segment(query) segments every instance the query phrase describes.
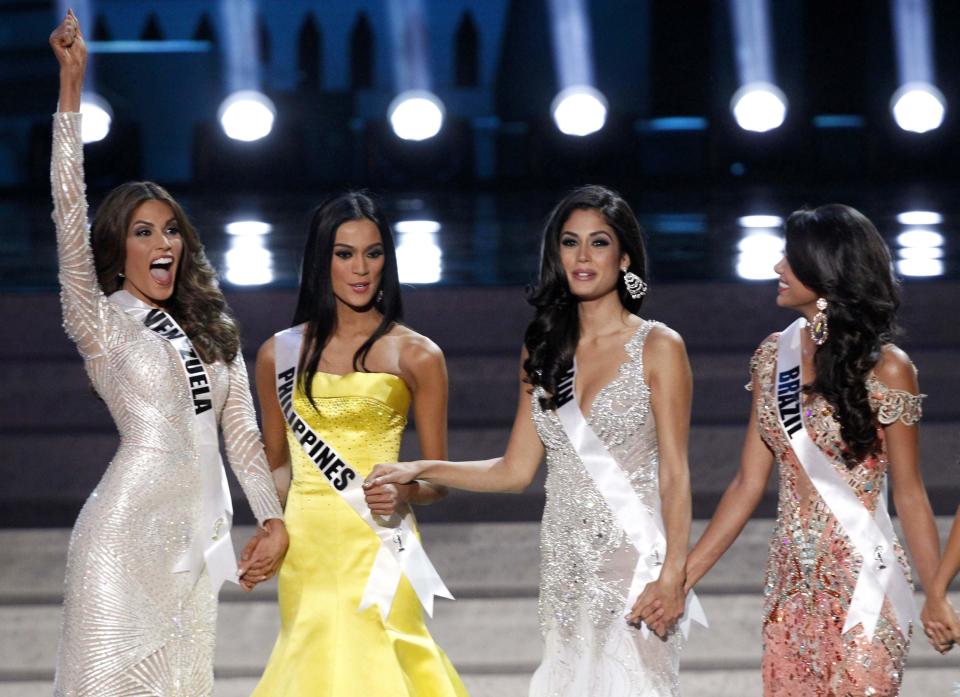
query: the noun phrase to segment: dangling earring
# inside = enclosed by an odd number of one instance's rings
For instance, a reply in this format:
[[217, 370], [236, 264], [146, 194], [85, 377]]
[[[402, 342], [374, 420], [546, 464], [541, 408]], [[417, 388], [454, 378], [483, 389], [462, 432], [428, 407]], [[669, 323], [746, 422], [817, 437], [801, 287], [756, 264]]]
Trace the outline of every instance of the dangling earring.
[[381, 304], [383, 300], [383, 296], [384, 294], [382, 289], [379, 289], [377, 293], [375, 301], [376, 304]]
[[622, 270], [624, 283], [628, 293], [632, 299], [637, 300], [643, 297], [647, 291], [647, 284], [636, 274], [626, 268]]
[[813, 318], [809, 326], [809, 335], [812, 341], [818, 346], [823, 345], [829, 337], [828, 322], [826, 311], [828, 307], [828, 303], [826, 299], [821, 297], [817, 299], [816, 306], [819, 311]]
[[119, 272], [118, 274], [118, 278], [121, 282], [125, 279], [125, 275], [123, 272]]

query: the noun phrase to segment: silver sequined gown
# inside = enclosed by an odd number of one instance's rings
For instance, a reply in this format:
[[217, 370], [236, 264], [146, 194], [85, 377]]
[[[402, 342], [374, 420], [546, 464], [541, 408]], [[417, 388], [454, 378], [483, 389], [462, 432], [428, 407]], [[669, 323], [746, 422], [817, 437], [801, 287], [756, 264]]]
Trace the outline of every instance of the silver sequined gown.
[[[201, 697], [212, 693], [214, 641], [217, 601], [204, 575], [192, 583], [190, 573], [171, 573], [198, 528], [201, 512], [200, 483], [191, 427], [193, 411], [180, 364], [173, 347], [108, 300], [98, 286], [89, 242], [79, 113], [55, 114], [51, 175], [65, 328], [83, 356], [88, 376], [116, 422], [121, 446], [81, 511], [71, 536], [66, 573], [64, 617], [55, 682], [56, 696], [124, 696]], [[231, 464], [259, 521], [283, 516], [265, 459], [251, 401], [245, 364], [239, 354], [232, 364], [207, 364], [217, 413]], [[70, 470], [70, 456], [65, 453], [63, 468]]]
[[[542, 411], [538, 399], [545, 393], [539, 388], [533, 393], [533, 418], [546, 450], [546, 500], [541, 531], [540, 623], [544, 644], [544, 658], [531, 683], [530, 697], [662, 697], [679, 695], [678, 670], [681, 641], [679, 633], [673, 632], [665, 642], [654, 636], [644, 640], [638, 630], [626, 625], [627, 595], [639, 555], [614, 520], [613, 514], [582, 464], [553, 411]], [[642, 356], [645, 339], [656, 323], [645, 321], [624, 347], [628, 358], [621, 366], [616, 378], [599, 392], [586, 419], [629, 478], [638, 497], [654, 515], [660, 516], [658, 442], [648, 386], [644, 383]]]

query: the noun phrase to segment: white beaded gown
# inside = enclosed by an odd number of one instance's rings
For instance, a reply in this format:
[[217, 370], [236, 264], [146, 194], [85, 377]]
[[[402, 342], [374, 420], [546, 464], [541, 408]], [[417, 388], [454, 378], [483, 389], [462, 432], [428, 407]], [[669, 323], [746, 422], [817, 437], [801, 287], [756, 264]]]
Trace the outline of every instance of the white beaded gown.
[[[120, 447], [81, 511], [70, 539], [66, 574], [64, 612], [54, 689], [56, 697], [131, 697], [135, 696], [198, 697], [212, 694], [217, 599], [205, 577], [171, 571], [200, 529], [201, 487], [191, 420], [194, 416], [181, 365], [172, 345], [153, 333], [104, 296], [97, 281], [89, 240], [79, 113], [55, 114], [51, 174], [65, 330], [77, 345], [92, 384], [109, 409], [120, 434]], [[206, 365], [229, 460], [259, 521], [283, 516], [264, 455], [252, 405], [244, 360], [239, 353], [231, 364], [215, 363]], [[63, 468], [70, 468], [69, 455], [65, 453]]]
[[[673, 631], [665, 641], [651, 634], [647, 640], [625, 621], [627, 597], [638, 555], [577, 455], [554, 412], [542, 410], [538, 399], [546, 394], [538, 387], [533, 392], [533, 418], [546, 450], [546, 500], [541, 529], [541, 573], [539, 610], [544, 649], [543, 661], [532, 678], [529, 697], [671, 697], [679, 695], [678, 671], [681, 640], [679, 632]], [[654, 415], [650, 408], [650, 391], [643, 378], [643, 346], [648, 333], [657, 323], [645, 320], [623, 348], [628, 357], [613, 380], [598, 393], [586, 419], [628, 478], [641, 502], [656, 516], [660, 516], [658, 443]]]

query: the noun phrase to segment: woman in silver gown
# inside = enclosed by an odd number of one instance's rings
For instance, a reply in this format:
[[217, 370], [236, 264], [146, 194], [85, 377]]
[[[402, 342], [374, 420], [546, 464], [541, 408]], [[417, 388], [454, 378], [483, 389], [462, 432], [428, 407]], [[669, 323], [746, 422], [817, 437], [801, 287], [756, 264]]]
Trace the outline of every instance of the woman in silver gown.
[[[56, 696], [134, 696], [195, 697], [212, 694], [217, 596], [207, 557], [211, 536], [228, 544], [229, 517], [218, 520], [214, 530], [203, 530], [205, 465], [212, 461], [201, 449], [195, 418], [197, 383], [189, 386], [178, 349], [129, 313], [126, 308], [165, 310], [183, 329], [205, 368], [208, 405], [222, 429], [230, 462], [260, 523], [270, 530], [274, 548], [260, 545], [257, 577], [242, 579], [247, 586], [274, 572], [286, 545], [281, 509], [262, 449], [237, 334], [198, 240], [178, 205], [163, 189], [148, 183], [124, 184], [112, 193], [98, 211], [92, 233], [87, 222], [79, 107], [86, 51], [76, 18], [70, 13], [49, 39], [61, 67], [60, 109], [54, 118], [51, 176], [65, 329], [77, 345], [92, 385], [113, 416], [120, 433], [120, 448], [78, 516], [68, 551], [63, 625], [54, 688]], [[219, 558], [236, 574], [231, 548]], [[203, 317], [211, 303], [217, 314]]]
[[[646, 260], [639, 226], [627, 203], [613, 191], [593, 186], [574, 190], [553, 210], [545, 230], [539, 283], [530, 298], [537, 312], [527, 330], [521, 361], [518, 407], [508, 447], [503, 457], [474, 462], [424, 461], [379, 465], [367, 480], [370, 486], [416, 479], [476, 491], [519, 491], [528, 486], [545, 454], [547, 463], [546, 500], [541, 531], [540, 621], [544, 645], [543, 661], [532, 679], [530, 697], [665, 697], [679, 694], [678, 665], [681, 637], [672, 627], [684, 611], [683, 576], [691, 514], [687, 448], [692, 378], [682, 340], [672, 329], [637, 316], [645, 290]], [[664, 535], [656, 549], [645, 548], [624, 531], [611, 490], [588, 468], [559, 415], [572, 404], [608, 453], [606, 474], [615, 476], [614, 493], [638, 504]], [[633, 583], [636, 571], [648, 565], [658, 567], [646, 586]], [[643, 610], [657, 635], [644, 636], [638, 618]], [[576, 366], [575, 378], [567, 378], [572, 363]]]

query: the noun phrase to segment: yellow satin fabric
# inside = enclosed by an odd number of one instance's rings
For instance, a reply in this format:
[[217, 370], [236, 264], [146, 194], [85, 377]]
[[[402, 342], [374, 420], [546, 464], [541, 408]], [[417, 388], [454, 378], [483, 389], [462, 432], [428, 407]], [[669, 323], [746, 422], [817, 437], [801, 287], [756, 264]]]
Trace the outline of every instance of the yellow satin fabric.
[[[280, 633], [254, 697], [468, 697], [468, 693], [444, 652], [435, 644], [424, 623], [420, 604], [407, 579], [403, 576], [385, 624], [376, 606], [357, 612], [380, 540], [343, 500], [311, 462], [288, 428], [287, 434], [292, 463], [293, 479], [284, 513], [290, 544], [279, 577]], [[293, 400], [296, 410], [363, 478], [376, 463], [397, 461], [411, 395], [403, 379], [388, 373], [353, 373], [342, 375], [316, 373], [312, 386], [317, 411], [298, 388]]]

